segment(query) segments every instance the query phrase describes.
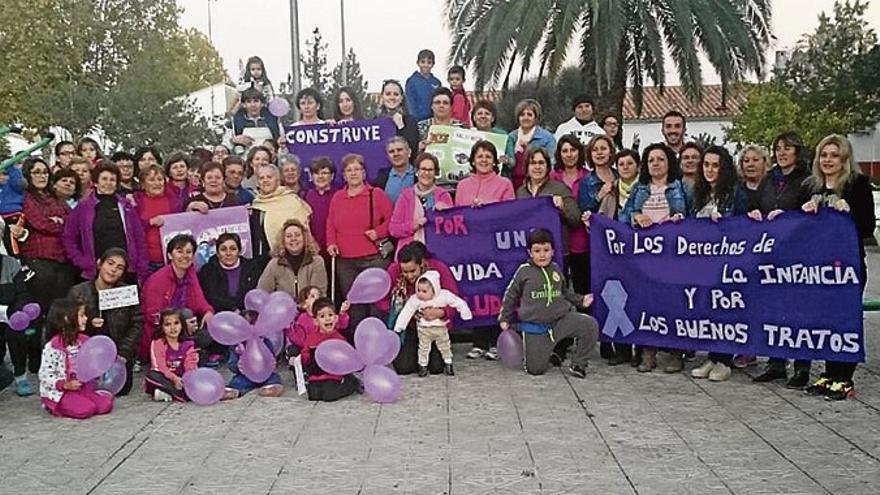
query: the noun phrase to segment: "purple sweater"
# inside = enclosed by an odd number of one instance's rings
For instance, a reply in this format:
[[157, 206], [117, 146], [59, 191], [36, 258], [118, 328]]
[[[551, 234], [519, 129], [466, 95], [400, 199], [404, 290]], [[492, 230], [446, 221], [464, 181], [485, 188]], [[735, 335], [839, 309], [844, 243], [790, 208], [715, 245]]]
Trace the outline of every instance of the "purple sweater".
[[[92, 192], [87, 197], [83, 198], [71, 212], [65, 222], [62, 240], [65, 253], [75, 266], [81, 270], [81, 276], [86, 279], [93, 279], [96, 274], [96, 259], [103, 253], [95, 253], [93, 230], [97, 201], [96, 195]], [[134, 206], [124, 196], [116, 195], [119, 205], [126, 237], [126, 249], [128, 256], [128, 271], [137, 274], [139, 281], [144, 281], [148, 271], [148, 255], [146, 247], [144, 231], [140, 218]]]
[[310, 229], [312, 234], [319, 246], [321, 253], [326, 253], [327, 244], [326, 235], [326, 227], [331, 201], [334, 195], [335, 190], [332, 189], [322, 194], [313, 188], [308, 190], [305, 196], [305, 200], [312, 209], [312, 214], [310, 218]]

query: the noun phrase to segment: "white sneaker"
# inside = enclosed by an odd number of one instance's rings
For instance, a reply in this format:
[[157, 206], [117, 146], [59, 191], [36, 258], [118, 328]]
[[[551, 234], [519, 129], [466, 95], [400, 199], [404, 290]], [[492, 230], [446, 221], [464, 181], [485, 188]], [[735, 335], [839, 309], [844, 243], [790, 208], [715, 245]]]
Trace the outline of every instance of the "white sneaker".
[[731, 368], [721, 363], [716, 363], [709, 374], [708, 379], [714, 382], [727, 381], [731, 376], [732, 372]]
[[466, 356], [467, 359], [478, 359], [483, 357], [486, 353], [484, 350], [478, 347], [473, 347], [470, 351]]
[[159, 389], [154, 390], [153, 401], [168, 402], [172, 401], [172, 396], [169, 394]]
[[708, 359], [702, 366], [696, 368], [691, 371], [691, 375], [693, 378], [702, 379], [709, 377], [714, 368], [717, 365]]
[[498, 352], [496, 347], [490, 347], [490, 349], [484, 355], [485, 359], [489, 360], [494, 361], [498, 360]]

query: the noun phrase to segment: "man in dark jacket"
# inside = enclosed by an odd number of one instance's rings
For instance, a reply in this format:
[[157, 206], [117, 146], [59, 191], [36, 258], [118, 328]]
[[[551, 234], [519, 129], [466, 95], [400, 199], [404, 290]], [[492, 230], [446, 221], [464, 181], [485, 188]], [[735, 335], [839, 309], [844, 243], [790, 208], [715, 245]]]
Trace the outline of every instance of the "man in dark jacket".
[[127, 381], [118, 395], [127, 395], [132, 387], [132, 377], [136, 346], [140, 340], [143, 329], [143, 315], [140, 304], [135, 300], [133, 305], [101, 310], [99, 306], [99, 291], [121, 288], [126, 285], [122, 280], [128, 263], [127, 256], [124, 250], [117, 248], [109, 248], [97, 262], [97, 273], [95, 279], [75, 285], [69, 292], [69, 297], [75, 298], [83, 303], [90, 318], [86, 330], [89, 335], [105, 335], [111, 338], [117, 346], [117, 354], [126, 360]]

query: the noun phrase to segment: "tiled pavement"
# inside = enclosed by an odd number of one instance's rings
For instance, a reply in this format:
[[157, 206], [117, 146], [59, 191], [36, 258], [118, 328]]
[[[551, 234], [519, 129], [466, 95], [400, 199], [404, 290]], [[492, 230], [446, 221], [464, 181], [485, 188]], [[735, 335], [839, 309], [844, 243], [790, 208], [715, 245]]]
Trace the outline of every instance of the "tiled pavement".
[[[687, 374], [637, 373], [627, 366], [610, 368], [595, 358], [585, 381], [566, 377], [557, 369], [540, 378], [502, 368], [500, 364], [461, 359], [468, 347], [458, 344], [455, 377], [405, 377], [401, 402], [383, 407], [359, 396], [334, 403], [311, 403], [290, 390], [281, 398], [251, 396], [210, 407], [150, 402], [141, 393], [117, 401], [113, 414], [81, 422], [52, 418], [39, 410], [37, 398], [20, 399], [9, 391], [0, 394], [0, 494], [170, 494], [174, 493], [309, 494], [479, 494], [483, 493], [616, 494], [880, 494], [880, 367], [872, 360], [858, 369], [856, 399], [833, 403], [809, 397], [776, 384], [765, 386], [749, 383], [757, 368], [735, 373], [730, 382], [718, 384], [693, 380]], [[865, 324], [870, 359], [880, 355], [880, 313], [869, 313]], [[880, 252], [869, 255], [874, 274], [880, 273]], [[879, 275], [869, 288], [869, 297], [880, 295]]]

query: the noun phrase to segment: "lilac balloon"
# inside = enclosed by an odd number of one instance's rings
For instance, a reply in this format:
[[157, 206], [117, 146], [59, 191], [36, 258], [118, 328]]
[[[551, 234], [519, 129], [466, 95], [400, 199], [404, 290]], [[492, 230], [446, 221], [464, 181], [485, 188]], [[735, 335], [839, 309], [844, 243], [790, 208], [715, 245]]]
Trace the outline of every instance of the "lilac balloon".
[[42, 309], [39, 303], [33, 302], [25, 305], [22, 310], [31, 320], [35, 320], [41, 315]]
[[15, 311], [8, 319], [8, 324], [10, 328], [14, 331], [22, 331], [26, 329], [31, 322], [31, 318], [23, 311]]
[[273, 351], [276, 356], [279, 355], [284, 348], [285, 340], [284, 331], [278, 331], [271, 334], [267, 337], [271, 344], [271, 351]]
[[90, 381], [100, 376], [110, 369], [117, 357], [117, 349], [115, 344], [108, 336], [102, 335], [89, 338], [82, 346], [76, 356], [75, 370], [77, 380], [84, 382]]
[[353, 347], [346, 341], [338, 339], [331, 339], [323, 342], [318, 346], [315, 352], [315, 359], [319, 367], [326, 372], [337, 375], [347, 375], [359, 371], [364, 368], [364, 362]]
[[254, 311], [260, 312], [269, 296], [268, 292], [262, 289], [253, 289], [247, 292], [244, 298], [244, 304], [246, 309]]
[[355, 347], [359, 355], [366, 365], [387, 365], [391, 363], [399, 352], [401, 344], [399, 335], [392, 331], [388, 330], [384, 322], [374, 317], [367, 317], [358, 325], [354, 337]]
[[185, 372], [182, 378], [184, 385], [184, 391], [191, 401], [199, 405], [210, 405], [216, 403], [223, 397], [225, 385], [223, 377], [216, 370], [208, 368], [199, 368]]
[[238, 366], [242, 374], [254, 383], [261, 383], [266, 381], [274, 371], [276, 362], [275, 357], [266, 345], [262, 338], [255, 337], [245, 341], [244, 350], [240, 358]]
[[282, 117], [288, 114], [290, 108], [290, 104], [285, 98], [277, 97], [270, 101], [268, 107], [269, 111], [273, 116], [278, 117]]
[[213, 340], [224, 345], [235, 345], [247, 339], [252, 336], [253, 332], [251, 325], [240, 315], [234, 312], [228, 311], [223, 311], [213, 316], [208, 324], [208, 331]]
[[355, 279], [347, 295], [348, 301], [354, 304], [372, 304], [384, 298], [389, 292], [391, 285], [391, 281], [390, 277], [386, 271], [380, 268], [367, 268], [360, 273]]
[[101, 377], [97, 386], [97, 389], [109, 391], [111, 394], [116, 395], [120, 392], [125, 385], [127, 380], [126, 360], [122, 357], [118, 357], [111, 366]]
[[502, 332], [498, 338], [496, 346], [500, 359], [505, 366], [515, 369], [522, 367], [523, 363], [524, 353], [522, 337], [515, 331], [509, 329]]
[[282, 291], [276, 291], [269, 295], [265, 302], [254, 326], [254, 335], [261, 336], [266, 336], [290, 326], [297, 314], [296, 303], [290, 295]]
[[399, 398], [401, 391], [401, 382], [400, 378], [395, 371], [385, 366], [372, 365], [365, 368], [363, 375], [363, 383], [366, 394], [374, 401], [378, 403], [390, 403], [394, 402]]

